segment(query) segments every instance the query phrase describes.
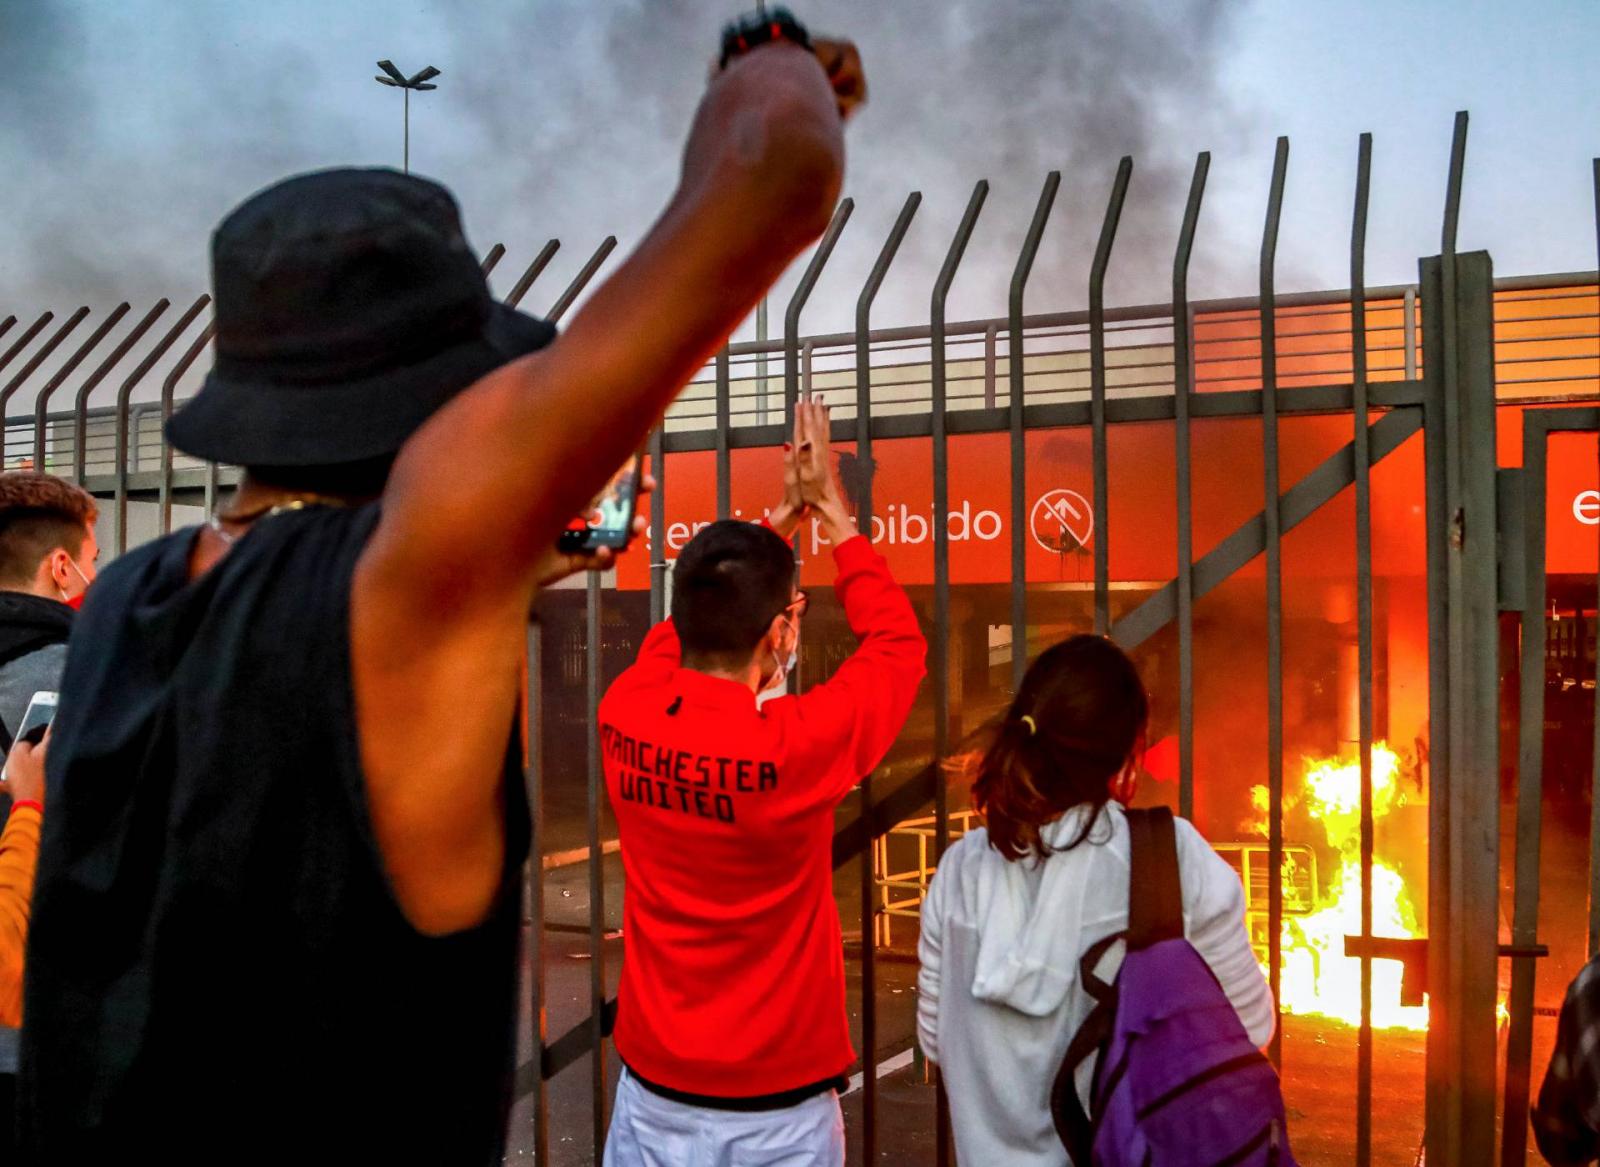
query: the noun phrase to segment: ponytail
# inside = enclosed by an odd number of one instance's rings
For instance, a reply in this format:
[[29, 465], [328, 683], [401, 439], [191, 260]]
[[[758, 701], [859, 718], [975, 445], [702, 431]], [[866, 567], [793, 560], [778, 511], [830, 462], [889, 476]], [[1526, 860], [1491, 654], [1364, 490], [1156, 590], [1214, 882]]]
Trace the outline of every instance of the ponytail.
[[[1007, 859], [1044, 858], [1054, 849], [1069, 850], [1087, 840], [1111, 796], [1110, 781], [1136, 752], [1148, 718], [1148, 701], [1132, 661], [1108, 639], [1088, 635], [1074, 637], [1044, 652], [1030, 669], [1005, 720], [991, 732], [987, 746], [954, 764], [972, 776], [973, 806], [984, 816], [989, 842]], [[1042, 839], [1041, 829], [1077, 806], [1088, 812], [1071, 842], [1053, 849]]]

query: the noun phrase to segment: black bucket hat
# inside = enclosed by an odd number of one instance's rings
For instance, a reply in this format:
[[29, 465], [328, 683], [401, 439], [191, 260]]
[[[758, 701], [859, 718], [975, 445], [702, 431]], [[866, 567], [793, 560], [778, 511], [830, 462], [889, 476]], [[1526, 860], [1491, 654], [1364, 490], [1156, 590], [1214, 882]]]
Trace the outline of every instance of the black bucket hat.
[[243, 466], [312, 467], [357, 462], [393, 454], [432, 413], [478, 378], [509, 361], [543, 347], [556, 336], [552, 325], [495, 301], [462, 231], [457, 204], [445, 187], [386, 169], [339, 169], [292, 177], [253, 196], [224, 219], [211, 240], [217, 358], [199, 394], [168, 419], [166, 437], [181, 451], [211, 461]]

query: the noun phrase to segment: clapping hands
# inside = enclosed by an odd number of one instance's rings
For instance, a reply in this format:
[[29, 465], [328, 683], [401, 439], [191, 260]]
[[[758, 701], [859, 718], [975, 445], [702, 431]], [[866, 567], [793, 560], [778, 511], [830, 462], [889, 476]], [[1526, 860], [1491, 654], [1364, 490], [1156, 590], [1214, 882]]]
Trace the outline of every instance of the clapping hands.
[[768, 523], [781, 535], [789, 539], [804, 516], [813, 515], [821, 522], [829, 541], [838, 542], [855, 534], [848, 506], [838, 478], [831, 446], [831, 410], [820, 397], [808, 396], [796, 404], [793, 438], [785, 447], [783, 500], [768, 513]]

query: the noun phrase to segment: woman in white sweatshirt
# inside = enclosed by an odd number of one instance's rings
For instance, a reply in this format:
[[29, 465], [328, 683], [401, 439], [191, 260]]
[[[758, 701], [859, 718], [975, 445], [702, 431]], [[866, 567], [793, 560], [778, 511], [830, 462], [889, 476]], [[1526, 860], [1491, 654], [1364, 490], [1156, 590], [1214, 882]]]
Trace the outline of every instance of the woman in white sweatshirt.
[[[1149, 703], [1134, 664], [1111, 640], [1088, 635], [1072, 637], [1039, 656], [990, 745], [972, 760], [974, 804], [987, 823], [955, 843], [941, 861], [922, 908], [917, 1034], [924, 1053], [941, 1067], [948, 1093], [957, 1154], [964, 1167], [1062, 1167], [1071, 1163], [1052, 1123], [1048, 1095], [1069, 1043], [1092, 1005], [1079, 980], [1079, 958], [1096, 941], [1127, 928], [1130, 844], [1122, 805], [1132, 799], [1144, 739]], [[1249, 943], [1241, 882], [1189, 822], [1175, 820], [1186, 936], [1212, 969], [1255, 1044], [1265, 1045], [1275, 1025], [1274, 1003]], [[1100, 975], [1111, 980], [1122, 955], [1117, 944], [1100, 965]], [[1093, 1058], [1078, 1071], [1079, 1092], [1087, 1107]]]

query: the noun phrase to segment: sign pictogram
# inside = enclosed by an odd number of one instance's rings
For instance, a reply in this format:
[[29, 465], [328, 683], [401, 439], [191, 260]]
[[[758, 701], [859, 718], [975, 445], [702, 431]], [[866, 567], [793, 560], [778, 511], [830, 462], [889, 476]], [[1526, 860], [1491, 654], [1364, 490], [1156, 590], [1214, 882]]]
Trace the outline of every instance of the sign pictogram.
[[1039, 498], [1033, 506], [1030, 518], [1030, 525], [1033, 538], [1045, 550], [1055, 554], [1065, 554], [1076, 551], [1088, 545], [1093, 535], [1094, 521], [1092, 506], [1079, 492], [1064, 488], [1050, 491]]

